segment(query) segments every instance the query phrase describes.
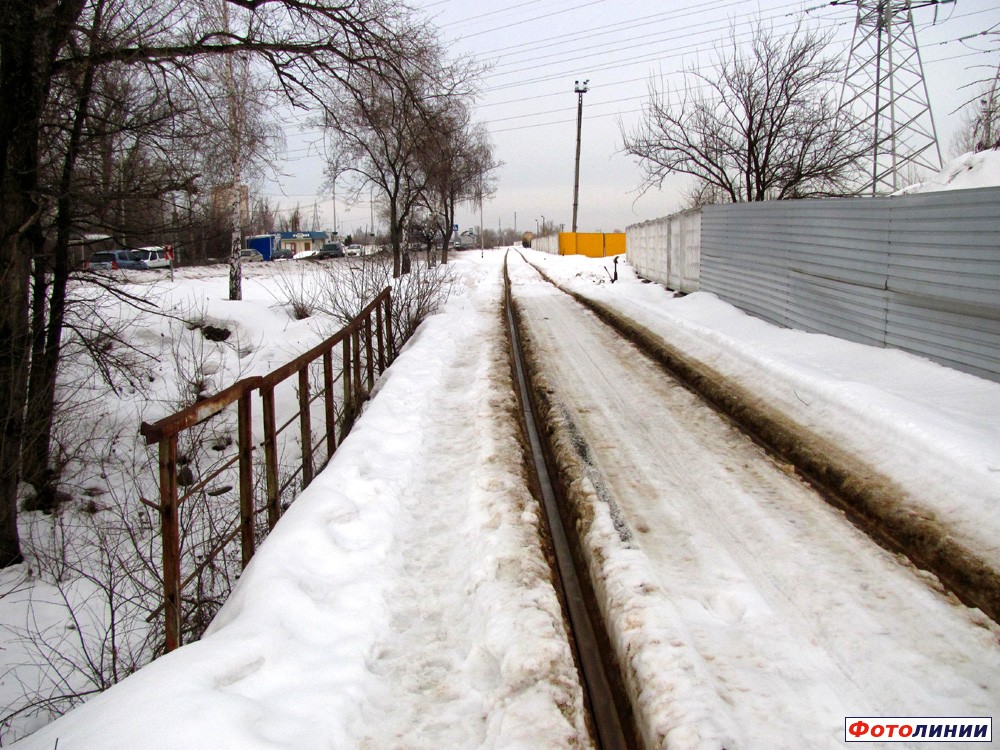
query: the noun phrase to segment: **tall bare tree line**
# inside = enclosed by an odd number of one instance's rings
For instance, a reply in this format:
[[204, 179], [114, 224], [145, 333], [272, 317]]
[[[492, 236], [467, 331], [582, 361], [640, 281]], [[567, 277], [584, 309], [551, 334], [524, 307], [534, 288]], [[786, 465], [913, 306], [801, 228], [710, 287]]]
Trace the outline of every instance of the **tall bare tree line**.
[[440, 242], [442, 262], [446, 262], [457, 204], [473, 199], [482, 185], [492, 190], [492, 176], [499, 165], [484, 127], [472, 123], [471, 109], [479, 69], [468, 60], [448, 61], [439, 46], [427, 45], [419, 58], [408, 61], [403, 76], [384, 76], [372, 71], [365, 72], [363, 86], [352, 88], [345, 105], [324, 122], [335, 155], [326, 169], [329, 183], [345, 175], [349, 182], [349, 195], [356, 199], [369, 189], [378, 193], [388, 225], [395, 277], [406, 271], [406, 235], [413, 222], [432, 227], [432, 235]]
[[[106, 233], [131, 243], [133, 234], [151, 238], [182, 226], [210, 185], [225, 184], [224, 154], [246, 171], [275, 144], [263, 111], [275, 100], [332, 113], [383, 79], [405, 91], [435, 40], [405, 5], [387, 0], [160, 0], [4, 0], [0, 22], [0, 134], [0, 400], [0, 566], [21, 561], [17, 524], [19, 480], [31, 480], [38, 508], [50, 502], [54, 484], [48, 454], [68, 284], [72, 283], [71, 238], [89, 232]], [[236, 72], [220, 89], [219, 67]], [[233, 157], [235, 137], [243, 150]]]

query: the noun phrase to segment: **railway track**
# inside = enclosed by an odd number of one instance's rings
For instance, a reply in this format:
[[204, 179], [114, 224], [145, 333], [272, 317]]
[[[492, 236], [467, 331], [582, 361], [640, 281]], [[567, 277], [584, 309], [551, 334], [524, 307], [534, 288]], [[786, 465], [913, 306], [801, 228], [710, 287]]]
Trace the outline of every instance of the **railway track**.
[[504, 273], [504, 309], [511, 346], [511, 362], [521, 408], [523, 426], [533, 469], [536, 489], [540, 497], [545, 516], [558, 588], [566, 616], [590, 716], [591, 729], [601, 750], [624, 750], [640, 747], [629, 701], [624, 693], [616, 662], [610, 656], [611, 652], [592, 588], [585, 574], [581, 577], [582, 562], [579, 549], [571, 546], [572, 533], [568, 533], [559, 509], [566, 501], [554, 476], [553, 459], [542, 438], [543, 430], [534, 410], [521, 349], [520, 337], [512, 303], [510, 283], [505, 262]]
[[[1000, 707], [1000, 695], [987, 670], [1000, 668], [1000, 650], [994, 625], [952, 600], [937, 584], [876, 545], [835, 510], [783, 460], [775, 460], [725, 418], [664, 371], [656, 357], [640, 351], [514, 256], [505, 268], [507, 317], [529, 437], [538, 470], [581, 670], [600, 747], [833, 747], [843, 741], [842, 720], [862, 707], [871, 715], [945, 715]], [[937, 698], [926, 686], [942, 679], [955, 687], [947, 699]]]

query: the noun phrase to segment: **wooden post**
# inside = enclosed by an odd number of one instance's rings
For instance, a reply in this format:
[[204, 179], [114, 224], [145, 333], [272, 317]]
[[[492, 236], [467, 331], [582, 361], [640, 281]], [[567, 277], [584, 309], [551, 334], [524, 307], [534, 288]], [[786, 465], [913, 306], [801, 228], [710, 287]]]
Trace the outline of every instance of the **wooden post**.
[[238, 404], [238, 444], [239, 466], [239, 485], [242, 567], [246, 568], [254, 553], [254, 510], [252, 448], [251, 389], [247, 389], [240, 397]]
[[312, 447], [311, 416], [309, 387], [308, 364], [304, 364], [298, 372], [300, 435], [302, 454], [302, 487], [304, 488], [311, 483], [313, 476]]
[[334, 384], [332, 358], [332, 349], [328, 349], [323, 355], [324, 381], [324, 397], [326, 426], [327, 460], [329, 461], [336, 449], [336, 420], [333, 384]]
[[160, 496], [164, 600], [165, 642], [165, 652], [170, 652], [181, 645], [181, 608], [179, 526], [176, 472], [177, 458], [177, 435], [173, 434], [162, 439], [159, 443]]
[[267, 513], [269, 530], [273, 529], [280, 517], [278, 464], [274, 393], [273, 387], [261, 388], [264, 429], [265, 470], [267, 493]]

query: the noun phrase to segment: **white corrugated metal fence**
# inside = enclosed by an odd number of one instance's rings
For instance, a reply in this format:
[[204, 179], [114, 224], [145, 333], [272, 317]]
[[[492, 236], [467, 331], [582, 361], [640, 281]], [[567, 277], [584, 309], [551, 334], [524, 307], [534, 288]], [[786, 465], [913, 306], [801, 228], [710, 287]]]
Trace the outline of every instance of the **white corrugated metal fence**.
[[[868, 344], [893, 347], [916, 353], [951, 367], [1000, 381], [1000, 187], [877, 198], [787, 201], [718, 205], [628, 227], [628, 259], [641, 275], [681, 291], [706, 290], [756, 316], [780, 325]], [[684, 244], [697, 221], [697, 253]]]

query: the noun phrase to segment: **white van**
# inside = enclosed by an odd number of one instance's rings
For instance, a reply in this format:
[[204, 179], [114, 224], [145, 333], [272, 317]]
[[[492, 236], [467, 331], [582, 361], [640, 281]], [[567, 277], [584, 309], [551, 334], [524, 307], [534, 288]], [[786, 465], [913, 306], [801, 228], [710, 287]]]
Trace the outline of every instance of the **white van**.
[[131, 254], [134, 259], [141, 262], [146, 269], [163, 268], [170, 268], [170, 261], [167, 252], [163, 247], [157, 246], [148, 246], [133, 250]]

